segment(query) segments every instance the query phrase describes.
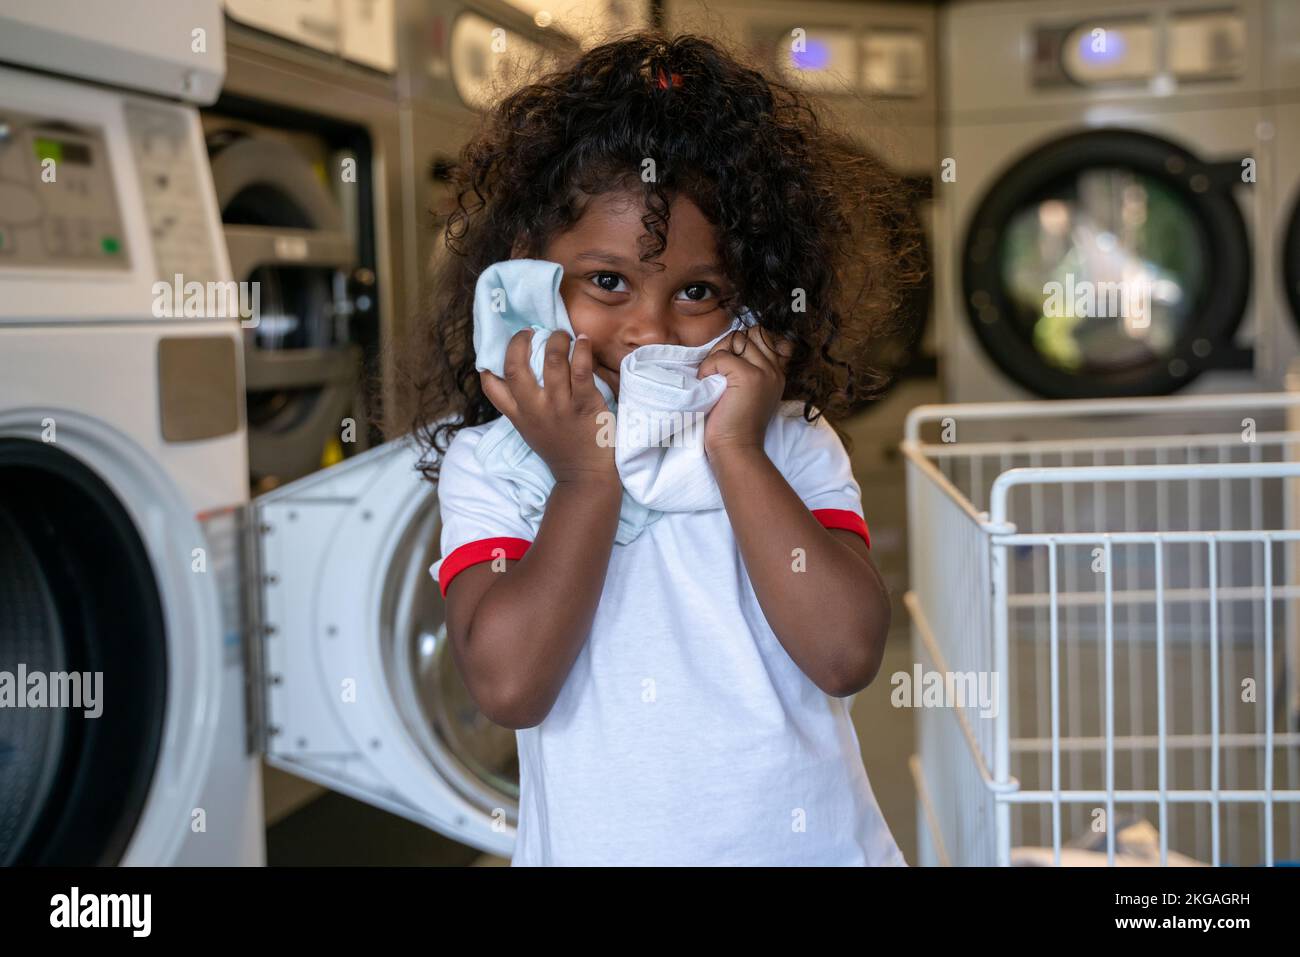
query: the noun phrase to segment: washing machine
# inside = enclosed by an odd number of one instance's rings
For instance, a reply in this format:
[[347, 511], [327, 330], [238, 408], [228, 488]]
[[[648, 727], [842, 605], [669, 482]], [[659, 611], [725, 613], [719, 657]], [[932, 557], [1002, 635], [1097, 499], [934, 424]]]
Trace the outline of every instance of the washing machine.
[[905, 475], [898, 449], [907, 412], [918, 405], [941, 400], [936, 361], [941, 342], [932, 319], [933, 296], [931, 254], [933, 243], [930, 202], [939, 159], [936, 121], [938, 88], [936, 53], [937, 18], [934, 4], [738, 2], [701, 3], [673, 0], [664, 4], [666, 29], [719, 37], [795, 88], [808, 94], [831, 122], [847, 133], [864, 152], [883, 162], [905, 178], [912, 198], [899, 229], [899, 245], [922, 278], [907, 289], [898, 329], [875, 343], [875, 362], [893, 378], [884, 396], [861, 403], [839, 426], [848, 438], [855, 474], [864, 489], [872, 532], [873, 557], [895, 599], [894, 629], [906, 634], [907, 616], [901, 598], [907, 592], [906, 506]]
[[[132, 0], [113, 11], [70, 11], [71, 3], [10, 4], [0, 16], [0, 453], [0, 668], [23, 696], [37, 675], [52, 697], [10, 700], [0, 712], [0, 859], [3, 864], [259, 864], [264, 860], [259, 765], [248, 735], [237, 577], [238, 537], [232, 533], [247, 499], [238, 322], [173, 312], [172, 276], [204, 284], [229, 278], [196, 112], [187, 100], [212, 99], [222, 80], [220, 7], [214, 2], [173, 4]], [[102, 85], [56, 78], [53, 73], [73, 75]]]
[[1100, 3], [1078, 11], [1057, 3], [954, 3], [942, 9], [940, 34], [946, 66], [941, 150], [950, 174], [938, 184], [937, 271], [945, 390], [950, 401], [1127, 396], [1193, 391], [1253, 391], [1263, 386], [1275, 315], [1268, 215], [1274, 204], [1275, 168], [1287, 161], [1277, 155], [1264, 64], [1273, 6], [1268, 0], [1246, 0], [1222, 8], [1172, 0], [1168, 2]]
[[383, 438], [393, 328], [401, 290], [401, 159], [396, 101], [394, 0], [277, 4], [233, 0], [227, 3], [227, 76], [220, 100], [203, 112], [203, 124], [235, 279], [260, 284], [261, 322], [244, 330], [251, 476], [254, 491], [265, 490], [357, 453]]

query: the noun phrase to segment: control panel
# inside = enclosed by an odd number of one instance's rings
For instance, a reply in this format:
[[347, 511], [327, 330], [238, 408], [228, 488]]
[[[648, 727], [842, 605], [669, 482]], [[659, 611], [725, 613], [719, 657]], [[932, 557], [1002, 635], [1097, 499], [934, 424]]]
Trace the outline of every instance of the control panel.
[[198, 162], [206, 162], [206, 155], [198, 152], [192, 138], [191, 113], [185, 108], [142, 100], [131, 100], [125, 104], [125, 117], [155, 257], [157, 279], [171, 283], [178, 274], [186, 281], [208, 282], [216, 279], [218, 269], [208, 205], [205, 201], [206, 182], [201, 178]]
[[55, 118], [0, 108], [0, 269], [13, 266], [63, 269], [130, 270], [130, 256], [103, 130], [92, 125], [67, 123]]
[[1165, 17], [1140, 14], [1095, 19], [1070, 25], [1039, 27], [1035, 30], [1032, 78], [1037, 87], [1067, 86], [1088, 87], [1236, 79], [1244, 74], [1248, 45], [1246, 18], [1234, 10], [1181, 10]]
[[[192, 299], [206, 303], [223, 290], [211, 284], [230, 282], [229, 269], [198, 112], [193, 106], [0, 65], [0, 324], [35, 321], [77, 322], [170, 319]], [[172, 295], [164, 296], [158, 284], [165, 283]]]

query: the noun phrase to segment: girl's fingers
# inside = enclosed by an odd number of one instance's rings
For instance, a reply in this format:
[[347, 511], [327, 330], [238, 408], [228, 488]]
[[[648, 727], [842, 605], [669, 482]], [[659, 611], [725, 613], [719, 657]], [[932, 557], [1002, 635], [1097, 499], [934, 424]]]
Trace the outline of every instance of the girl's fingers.
[[706, 358], [710, 358], [715, 355], [726, 353], [729, 354], [738, 355], [744, 347], [742, 335], [738, 330], [730, 334], [716, 344]]
[[788, 340], [760, 327], [754, 327], [749, 330], [748, 338], [749, 344], [756, 352], [745, 351], [747, 355], [753, 355], [755, 361], [760, 354], [773, 370], [784, 372], [785, 365], [793, 349], [793, 345]]
[[504, 364], [504, 382], [514, 399], [523, 400], [534, 396], [542, 390], [532, 372], [530, 362], [533, 329], [523, 329], [512, 336], [506, 348]]
[[771, 372], [777, 368], [777, 359], [775, 353], [755, 334], [760, 330], [752, 329], [747, 332], [738, 330], [719, 342], [710, 356], [725, 354], [729, 354], [748, 364]]
[[591, 341], [587, 336], [580, 335], [575, 343], [570, 365], [570, 376], [572, 384], [572, 393], [575, 397], [590, 392], [597, 391], [594, 382], [594, 360]]
[[725, 375], [729, 372], [743, 371], [745, 367], [752, 364], [742, 357], [723, 349], [717, 349], [709, 354], [700, 364], [697, 374], [697, 378], [702, 379], [717, 372]]
[[481, 389], [496, 409], [507, 417], [513, 419], [517, 413], [518, 407], [505, 380], [486, 370], [480, 372]]
[[774, 353], [773, 360], [783, 372], [794, 351], [794, 343], [788, 338], [766, 330], [762, 330], [764, 341]]
[[543, 371], [543, 389], [551, 400], [568, 400], [571, 396], [570, 370], [568, 356], [569, 346], [572, 340], [567, 332], [557, 330], [551, 333], [544, 346]]

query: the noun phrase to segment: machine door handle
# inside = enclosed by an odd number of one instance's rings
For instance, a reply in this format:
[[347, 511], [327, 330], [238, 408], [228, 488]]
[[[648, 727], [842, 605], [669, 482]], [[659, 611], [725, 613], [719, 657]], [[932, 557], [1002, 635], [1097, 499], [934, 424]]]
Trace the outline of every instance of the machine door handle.
[[350, 270], [357, 259], [352, 239], [342, 232], [275, 227], [231, 226], [224, 228], [233, 276], [244, 281], [258, 266], [319, 266]]

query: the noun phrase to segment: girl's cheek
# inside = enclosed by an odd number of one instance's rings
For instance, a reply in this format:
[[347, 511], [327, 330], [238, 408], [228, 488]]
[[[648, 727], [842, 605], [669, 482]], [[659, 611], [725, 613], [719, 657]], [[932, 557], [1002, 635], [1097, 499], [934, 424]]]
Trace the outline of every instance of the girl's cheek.
[[584, 334], [591, 338], [594, 346], [598, 347], [603, 343], [604, 335], [604, 324], [598, 314], [599, 307], [593, 309], [589, 299], [585, 302], [577, 296], [570, 297], [564, 297], [566, 306], [572, 326], [577, 334]]

